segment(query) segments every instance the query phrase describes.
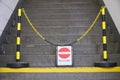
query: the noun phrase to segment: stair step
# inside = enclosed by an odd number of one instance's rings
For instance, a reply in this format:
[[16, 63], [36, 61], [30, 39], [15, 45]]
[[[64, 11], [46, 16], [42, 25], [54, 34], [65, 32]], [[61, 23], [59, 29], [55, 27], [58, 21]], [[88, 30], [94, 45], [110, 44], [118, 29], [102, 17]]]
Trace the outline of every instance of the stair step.
[[[37, 54], [38, 54], [38, 53], [42, 55], [53, 54], [53, 56], [56, 52], [56, 47], [54, 46], [49, 45], [48, 43], [44, 44], [38, 43], [39, 44], [34, 44], [30, 43], [32, 44], [26, 43], [23, 45], [22, 43], [21, 48], [21, 52], [24, 54], [34, 54], [32, 53]], [[102, 43], [98, 43], [100, 44], [96, 43], [96, 44], [85, 42], [87, 43], [82, 44], [82, 42], [78, 45], [79, 44], [73, 45], [73, 48], [74, 54], [78, 55], [81, 54], [86, 54], [84, 55], [89, 54], [98, 54], [102, 53]], [[14, 44], [9, 45], [11, 44], [7, 45], [6, 50], [6, 54], [15, 54], [16, 49], [16, 45], [15, 44], [13, 45]], [[116, 49], [118, 48], [117, 45], [115, 47], [114, 43], [110, 43], [112, 44], [108, 44], [108, 52], [109, 54], [113, 54], [117, 53], [117, 50]], [[114, 49], [113, 47], [114, 45]]]
[[120, 78], [119, 73], [1, 73], [1, 80], [9, 80], [7, 79], [12, 80], [41, 80], [39, 79], [46, 80], [74, 80], [78, 79], [85, 80], [119, 80]]
[[[80, 30], [76, 29], [76, 33], [74, 29], [72, 32], [72, 28], [70, 31], [70, 29], [66, 30], [68, 29], [64, 30], [64, 29], [57, 30], [59, 29], [49, 29], [47, 30], [43, 29], [45, 30], [39, 29], [37, 30], [44, 36], [49, 39], [54, 39], [55, 38], [59, 40], [65, 39], [68, 40], [66, 39], [72, 40], [76, 40], [76, 38], [82, 36], [86, 30], [85, 28], [84, 31], [80, 31], [81, 29]], [[91, 41], [91, 39], [96, 37], [97, 39], [101, 39], [102, 36], [100, 34], [99, 36], [97, 35], [102, 33], [100, 31], [96, 32], [98, 31], [93, 32], [95, 31], [91, 31], [91, 32], [87, 34], [85, 38], [88, 37], [88, 39], [90, 39]], [[26, 35], [25, 33], [25, 31], [21, 34], [25, 34], [25, 35], [21, 36], [22, 38], [26, 38], [35, 37], [35, 38], [39, 36], [32, 30], [33, 31], [30, 31], [26, 32]]]
[[24, 7], [31, 8], [37, 8], [38, 9], [39, 8], [44, 9], [48, 8], [46, 9], [64, 9], [62, 8], [67, 9], [82, 9], [80, 8], [85, 9], [83, 8], [87, 9], [85, 8], [90, 9], [92, 8], [95, 9], [94, 5], [95, 6], [99, 6], [94, 4], [93, 6], [93, 3], [87, 3], [89, 2], [85, 3], [86, 2], [82, 3], [77, 2], [79, 3], [41, 3], [41, 5], [39, 1], [39, 4], [34, 4], [34, 3], [30, 5], [32, 6], [26, 6]]
[[[45, 53], [45, 55], [49, 54], [53, 54], [53, 56], [56, 52], [56, 47], [55, 46], [47, 45], [43, 45], [39, 43], [40, 44], [27, 44], [21, 45], [21, 51], [23, 54], [27, 54], [25, 53], [30, 54], [38, 54], [39, 52], [40, 55], [44, 55]], [[99, 47], [101, 46], [97, 44], [88, 43], [84, 44], [81, 44], [76, 46], [75, 44], [73, 47], [74, 54], [95, 54], [98, 53], [96, 54], [100, 53], [101, 50], [102, 52], [102, 47]], [[12, 45], [8, 44], [10, 45], [7, 45], [6, 50], [6, 54], [14, 54], [16, 50], [16, 45], [10, 44]], [[87, 48], [84, 48], [85, 47]]]
[[[45, 41], [42, 41], [39, 37], [35, 36], [37, 37], [33, 36], [35, 37], [26, 37], [22, 38], [22, 40], [21, 44], [24, 45], [34, 44], [35, 45], [39, 44], [40, 45], [47, 45], [45, 46], [50, 45], [50, 44]], [[59, 45], [69, 44], [75, 41], [77, 39], [73, 37], [71, 37], [66, 39], [65, 37], [64, 39], [61, 37], [57, 37], [59, 38], [55, 37], [57, 38], [51, 37], [52, 38], [51, 40], [48, 36], [47, 39], [47, 40], [55, 44], [61, 44]], [[95, 44], [102, 46], [99, 44], [102, 44], [101, 39], [94, 39], [94, 37], [90, 38], [86, 38], [88, 37], [85, 38], [79, 42], [75, 42], [77, 43], [74, 45], [79, 45], [83, 46], [84, 45], [89, 45], [87, 46], [94, 44], [92, 45], [97, 45]], [[8, 47], [13, 46], [10, 44], [16, 45], [16, 40], [15, 40], [8, 42], [7, 46], [8, 45], [11, 45]], [[109, 43], [109, 46], [111, 46], [115, 45], [115, 43]]]
[[[39, 55], [35, 55], [34, 53], [31, 55], [22, 55], [22, 61], [29, 62], [31, 67], [54, 67], [55, 65], [55, 55], [41, 55], [43, 56]], [[101, 55], [97, 54], [95, 55], [75, 55], [74, 58], [74, 66], [76, 67], [80, 67], [84, 66], [88, 67], [92, 67], [95, 61], [100, 61], [101, 59]], [[2, 67], [6, 66], [6, 63], [16, 61], [14, 60], [15, 56], [13, 55], [2, 55], [4, 56], [0, 56], [0, 61], [2, 61], [2, 63], [0, 65]], [[110, 53], [109, 58], [111, 61], [115, 61], [119, 64], [117, 65], [120, 65], [120, 55], [118, 54], [111, 54]]]
[[[44, 9], [42, 10], [42, 9], [39, 9], [37, 10], [36, 8], [35, 10], [27, 10], [27, 9], [25, 9], [29, 17], [35, 13], [36, 15], [40, 15], [38, 17], [41, 17], [41, 16], [53, 16], [54, 15], [54, 16], [58, 16], [58, 15], [66, 15], [66, 16], [69, 15], [69, 16], [72, 16], [72, 15], [83, 15], [84, 14], [84, 15], [87, 15], [88, 14], [88, 15], [92, 15], [93, 14], [93, 15], [96, 15], [98, 13], [99, 10], [90, 9], [88, 10], [88, 9], [79, 9], [79, 10], [78, 9], [68, 10], [67, 9], [65, 10], [64, 9], [62, 10], [63, 9], [55, 10], [53, 9], [53, 10], [44, 10]], [[32, 13], [30, 13], [32, 11]], [[41, 11], [40, 13], [39, 11]], [[83, 11], [84, 10], [84, 11]], [[38, 12], [39, 12], [39, 13]], [[49, 14], [48, 14], [49, 13]]]
[[[87, 9], [86, 7], [85, 9], [57, 9], [57, 8], [53, 8], [53, 9], [42, 9], [42, 8], [37, 8], [35, 11], [34, 8], [33, 9], [31, 8], [31, 10], [27, 10], [27, 8], [25, 8], [25, 10], [27, 14], [33, 16], [33, 13], [36, 13], [36, 16], [41, 15], [38, 17], [46, 15], [47, 17], [48, 15], [54, 15], [55, 16], [57, 15], [58, 16], [58, 15], [67, 15], [68, 14], [68, 15], [71, 15], [74, 14], [74, 15], [83, 15], [83, 14], [85, 15], [85, 14], [91, 15], [91, 14], [96, 15], [99, 12], [100, 9], [95, 10], [95, 9]], [[34, 11], [31, 14], [30, 11]], [[46, 13], [48, 12], [49, 14]], [[40, 13], [39, 11], [41, 11]], [[73, 10], [74, 12], [72, 12]], [[85, 11], [86, 13], [84, 13]], [[89, 12], [87, 13], [87, 12]], [[38, 12], [39, 12], [39, 13]]]
[[[36, 26], [41, 26], [45, 27], [46, 25], [46, 27], [53, 26], [74, 26], [72, 27], [77, 26], [86, 26], [86, 27], [90, 26], [93, 21], [92, 19], [90, 22], [80, 21], [59, 21], [61, 22], [55, 21], [48, 21], [50, 22], [46, 21], [42, 21], [42, 22], [38, 20], [32, 20], [32, 23]], [[23, 27], [27, 27], [28, 26], [29, 28], [29, 25], [26, 21], [24, 24], [23, 22]], [[100, 24], [100, 23], [99, 22], [99, 24]], [[96, 25], [97, 25], [97, 24], [96, 23]]]
[[[97, 14], [93, 15], [93, 14], [88, 16], [87, 14], [85, 15], [81, 16], [83, 15], [70, 16], [64, 15], [55, 15], [57, 16], [53, 15], [54, 16], [50, 15], [49, 16], [43, 15], [45, 16], [42, 15], [41, 17], [41, 15], [29, 16], [32, 17], [32, 21], [35, 22], [35, 21], [44, 22], [77, 22], [75, 21], [79, 22], [77, 21], [81, 22], [85, 22], [84, 21], [88, 22], [88, 21], [92, 22], [94, 18], [96, 15]], [[23, 21], [24, 23], [24, 18]], [[38, 18], [38, 16], [39, 16], [39, 17]], [[87, 16], [89, 17], [86, 17]], [[83, 18], [83, 19], [82, 20], [82, 18]]]
[[[76, 4], [81, 3], [79, 4], [84, 3], [91, 3], [96, 2], [96, 0], [92, 0], [90, 1], [86, 0], [88, 1], [84, 0], [80, 0], [82, 1], [76, 0], [72, 1], [72, 0], [67, 1], [67, 0], [66, 1], [56, 0], [57, 1], [53, 0], [49, 1], [50, 0], [46, 1], [48, 0], [40, 1], [38, 1], [34, 0], [36, 1], [31, 0], [31, 2], [27, 1], [24, 2], [27, 3], [28, 3], [32, 5], [33, 4]], [[26, 5], [25, 4], [25, 6], [26, 6]]]

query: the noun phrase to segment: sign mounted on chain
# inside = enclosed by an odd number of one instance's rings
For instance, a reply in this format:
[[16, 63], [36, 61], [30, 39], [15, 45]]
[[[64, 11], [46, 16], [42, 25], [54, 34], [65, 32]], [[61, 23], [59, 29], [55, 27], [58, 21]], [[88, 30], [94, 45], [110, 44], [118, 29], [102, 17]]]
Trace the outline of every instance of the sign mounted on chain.
[[57, 46], [57, 54], [56, 52], [57, 60], [57, 66], [72, 66], [73, 64], [73, 55], [72, 46]]

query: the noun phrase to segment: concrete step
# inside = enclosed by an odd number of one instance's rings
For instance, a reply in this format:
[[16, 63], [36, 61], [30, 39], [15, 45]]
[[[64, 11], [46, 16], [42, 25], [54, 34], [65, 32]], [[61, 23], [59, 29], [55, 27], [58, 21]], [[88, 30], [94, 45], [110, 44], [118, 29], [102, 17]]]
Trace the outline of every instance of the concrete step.
[[[93, 21], [92, 19], [90, 22], [86, 21], [59, 21], [61, 22], [55, 21], [42, 21], [42, 22], [38, 20], [31, 20], [34, 25], [36, 26], [40, 26], [47, 27], [51, 26], [55, 27], [53, 26], [63, 27], [61, 26], [65, 27], [64, 26], [69, 27], [73, 26], [71, 27], [78, 26], [83, 27], [81, 26], [86, 27], [90, 26]], [[22, 23], [23, 27], [29, 27], [29, 25], [27, 21], [26, 20], [23, 24]], [[95, 25], [101, 24], [99, 23]]]
[[[66, 10], [65, 9], [60, 9], [58, 10], [57, 8], [56, 10], [52, 9], [51, 10], [50, 9], [39, 9], [37, 10], [36, 8], [35, 10], [28, 10], [26, 7], [25, 9], [29, 17], [33, 14], [36, 14], [36, 16], [41, 17], [41, 16], [59, 16], [59, 15], [73, 16], [73, 15], [76, 15], [77, 16], [77, 15], [94, 15], [95, 16], [98, 13], [99, 9], [96, 10], [95, 9], [89, 9], [89, 10], [88, 9], [74, 9], [72, 10], [71, 9], [69, 10], [69, 9], [66, 9]], [[33, 12], [31, 13], [31, 11]], [[49, 13], [48, 15], [47, 13]], [[39, 19], [41, 19], [39, 18]], [[40, 12], [39, 11], [40, 11]], [[39, 12], [39, 13], [38, 12]], [[39, 15], [39, 16], [38, 15]], [[81, 19], [81, 18], [80, 19]]]
[[[74, 28], [68, 28], [70, 29], [66, 28], [47, 28], [49, 29], [43, 28], [38, 28], [38, 31], [42, 33], [44, 37], [45, 36], [49, 41], [49, 39], [53, 41], [51, 42], [55, 42], [60, 40], [61, 42], [63, 39], [63, 43], [65, 38], [65, 42], [68, 42], [69, 39], [69, 42], [74, 41], [85, 32], [88, 28], [80, 28], [80, 29], [76, 27]], [[22, 32], [21, 36], [22, 40], [21, 42], [23, 42], [28, 43], [25, 41], [29, 41], [36, 42], [34, 41], [41, 42], [39, 38], [33, 30], [29, 27], [30, 28], [23, 29]], [[102, 34], [101, 35], [102, 31], [99, 30], [97, 26], [93, 28], [90, 32], [91, 33], [88, 33], [84, 40], [91, 40], [91, 38], [93, 42], [93, 40], [97, 41], [98, 39], [98, 42], [102, 42], [99, 40], [101, 40]], [[15, 43], [16, 41], [16, 34], [11, 34], [13, 35], [9, 35], [7, 36], [9, 44], [10, 43]]]
[[[38, 54], [39, 53], [41, 55], [53, 54], [53, 56], [56, 52], [56, 47], [55, 46], [47, 45], [41, 45], [40, 43], [38, 44], [25, 44], [21, 45], [21, 52], [24, 54]], [[102, 50], [102, 48], [100, 44], [99, 44], [85, 43], [87, 44], [74, 45], [73, 48], [74, 54], [79, 54], [77, 55], [82, 54], [97, 54], [101, 52]], [[16, 49], [16, 45], [10, 44], [12, 45], [8, 44], [10, 45], [7, 45], [6, 50], [6, 54], [14, 54]], [[86, 48], [83, 48], [84, 47]]]
[[40, 79], [45, 80], [78, 80], [76, 79], [85, 80], [119, 80], [120, 78], [119, 73], [1, 73], [1, 80], [22, 80], [20, 79], [25, 80], [42, 80]]
[[[40, 26], [37, 28], [38, 32], [41, 32], [42, 34], [52, 36], [52, 35], [56, 36], [54, 35], [58, 36], [62, 35], [67, 36], [68, 35], [69, 37], [69, 35], [73, 36], [74, 35], [78, 36], [83, 34], [89, 27], [67, 27], [67, 26], [63, 28], [64, 27], [58, 28], [49, 28], [51, 27], [48, 28]], [[23, 36], [31, 36], [29, 35], [34, 36], [35, 36], [33, 29], [30, 28], [32, 27], [27, 27], [29, 28], [23, 28], [22, 32]], [[96, 25], [90, 32], [90, 33], [87, 34], [90, 35], [96, 35], [96, 36], [101, 34], [102, 32], [101, 28], [100, 30]]]
[[[93, 5], [93, 3], [87, 3], [89, 2], [85, 3], [85, 1], [83, 5], [83, 3], [78, 3], [80, 2], [76, 3], [75, 2], [73, 3], [63, 3], [65, 2], [61, 3], [42, 3], [38, 2], [40, 3], [38, 4], [35, 3], [34, 5], [34, 1], [31, 5], [31, 6], [26, 5], [28, 6], [23, 6], [29, 8], [34, 8], [39, 9], [37, 8], [42, 9], [64, 9], [62, 8], [67, 9], [82, 9], [80, 8], [85, 9], [95, 9], [95, 6], [99, 6], [97, 5]], [[32, 6], [34, 7], [31, 7]]]
[[[25, 43], [21, 45], [21, 49], [22, 53], [26, 53], [33, 54], [34, 53], [35, 54], [39, 52], [40, 52], [41, 55], [48, 54], [54, 54], [56, 50], [55, 51], [55, 46], [53, 46], [48, 43], [44, 42], [45, 43], [33, 43], [35, 44], [31, 43]], [[94, 43], [90, 42], [87, 42], [83, 44], [83, 42], [82, 40], [79, 44], [77, 43], [73, 45], [73, 49], [75, 54], [80, 54], [78, 53], [83, 54], [93, 54], [91, 53], [96, 54], [102, 53], [102, 43], [98, 43], [92, 42]], [[108, 45], [108, 52], [111, 54], [117, 53], [119, 45], [118, 43], [111, 43], [109, 44]], [[6, 49], [6, 54], [14, 54], [16, 49], [16, 44], [10, 44], [6, 46], [5, 51]], [[57, 44], [56, 42], [55, 44]], [[86, 48], [83, 48], [84, 47]]]
[[7, 79], [11, 80], [15, 79], [14, 80], [16, 79], [19, 80], [23, 79], [28, 80], [32, 79], [33, 80], [41, 80], [39, 79], [46, 80], [72, 80], [76, 79], [85, 80], [119, 80], [120, 79], [119, 74], [120, 73], [0, 73], [1, 77], [1, 80], [6, 80], [4, 79], [8, 80]]
[[[31, 18], [33, 22], [38, 21], [41, 23], [44, 22], [73, 22], [71, 21], [76, 22], [76, 21], [79, 22], [77, 21], [82, 22], [91, 22], [92, 24], [92, 22], [96, 16], [96, 14], [92, 14], [90, 15], [86, 14], [82, 15], [73, 15], [75, 16], [67, 15], [49, 15], [45, 16], [47, 15], [42, 15], [42, 16], [38, 14], [37, 16], [37, 14], [34, 16], [30, 16], [30, 20]], [[23, 21], [24, 23], [24, 18]]]
[[[34, 53], [30, 55], [22, 55], [21, 61], [25, 62], [29, 62], [31, 67], [54, 67], [56, 63], [55, 60], [56, 59], [55, 55], [35, 55]], [[86, 67], [84, 66], [89, 67], [95, 66], [93, 65], [95, 61], [100, 61], [101, 59], [101, 55], [99, 54], [95, 54], [97, 55], [74, 55], [74, 67]], [[0, 57], [0, 61], [3, 63], [1, 64], [0, 65], [2, 67], [6, 66], [6, 63], [10, 62], [14, 62], [15, 56], [13, 55], [1, 55]], [[110, 53], [109, 58], [111, 61], [115, 61], [119, 64], [117, 65], [120, 65], [120, 55], [118, 54], [111, 54]]]
[[66, 1], [68, 0], [63, 1], [59, 0], [54, 1], [56, 0], [50, 0], [52, 1], [47, 0], [41, 1], [31, 0], [31, 2], [27, 1], [26, 0], [24, 4], [27, 3], [32, 4], [30, 5], [35, 4], [42, 4], [40, 3], [49, 4], [60, 4], [64, 3], [68, 4], [72, 3], [71, 4], [81, 3], [85, 4], [86, 3], [94, 3], [98, 1], [94, 0], [90, 0], [92, 1], [84, 0], [80, 0], [82, 1], [76, 0], [73, 1], [73, 0]]

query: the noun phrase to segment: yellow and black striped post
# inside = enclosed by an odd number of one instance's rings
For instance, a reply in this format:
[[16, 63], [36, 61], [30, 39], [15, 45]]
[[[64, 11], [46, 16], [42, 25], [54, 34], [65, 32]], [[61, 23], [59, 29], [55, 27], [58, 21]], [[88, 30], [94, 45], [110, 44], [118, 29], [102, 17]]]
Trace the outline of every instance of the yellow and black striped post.
[[20, 49], [21, 39], [20, 35], [21, 37], [21, 27], [22, 27], [21, 23], [22, 9], [23, 8], [19, 8], [17, 14], [18, 12], [17, 17], [18, 15], [17, 26], [17, 30], [16, 43], [16, 58], [15, 56], [16, 62], [13, 62], [7, 63], [7, 67], [14, 68], [20, 68], [29, 67], [29, 63], [27, 62], [23, 62], [19, 61], [21, 60], [21, 53]]
[[108, 61], [108, 56], [107, 43], [107, 36], [106, 29], [107, 31], [106, 19], [106, 15], [105, 17], [106, 13], [106, 6], [102, 6], [101, 8], [102, 20], [102, 33], [103, 31], [102, 40], [103, 48], [102, 57], [103, 61], [97, 62], [96, 61], [94, 65], [97, 67], [113, 67], [117, 66], [117, 63], [113, 61]]
[[106, 22], [106, 17], [105, 19], [106, 11], [106, 7], [104, 6], [103, 5], [101, 10], [103, 11], [101, 11], [102, 15], [102, 28], [103, 34], [102, 38], [103, 48], [103, 58], [106, 62], [108, 59], [108, 55], [107, 46], [107, 42], [106, 29], [107, 29]]
[[17, 27], [17, 31], [16, 44], [17, 45], [16, 48], [16, 61], [20, 61], [20, 56], [21, 54], [20, 49], [21, 39], [20, 35], [21, 37], [21, 22], [22, 10], [20, 7], [18, 10], [18, 16]]

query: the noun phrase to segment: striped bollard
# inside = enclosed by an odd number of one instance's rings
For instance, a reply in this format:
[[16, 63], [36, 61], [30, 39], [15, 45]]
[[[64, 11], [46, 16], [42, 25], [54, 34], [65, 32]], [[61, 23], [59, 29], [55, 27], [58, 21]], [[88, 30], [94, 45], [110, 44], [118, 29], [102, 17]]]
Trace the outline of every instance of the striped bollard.
[[16, 48], [16, 61], [20, 61], [21, 52], [20, 51], [21, 38], [20, 35], [21, 37], [21, 20], [22, 12], [20, 8], [18, 10], [18, 19], [17, 28], [17, 32], [16, 45], [17, 45]]
[[102, 6], [101, 8], [102, 20], [102, 33], [103, 31], [102, 39], [103, 49], [102, 53], [102, 57], [103, 61], [97, 62], [95, 64], [96, 67], [113, 67], [117, 66], [117, 63], [112, 61], [108, 61], [108, 56], [107, 43], [107, 36], [106, 29], [107, 31], [106, 18], [106, 6]]
[[18, 10], [18, 16], [17, 27], [17, 31], [16, 44], [16, 59], [15, 57], [16, 61], [17, 62], [12, 62], [7, 64], [7, 67], [14, 68], [18, 68], [29, 67], [29, 63], [25, 62], [21, 62], [20, 59], [21, 61], [21, 54], [20, 49], [21, 39], [20, 35], [21, 37], [21, 27], [22, 27], [21, 23], [22, 9], [20, 7]]

